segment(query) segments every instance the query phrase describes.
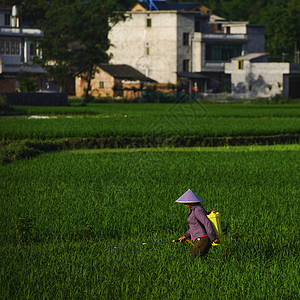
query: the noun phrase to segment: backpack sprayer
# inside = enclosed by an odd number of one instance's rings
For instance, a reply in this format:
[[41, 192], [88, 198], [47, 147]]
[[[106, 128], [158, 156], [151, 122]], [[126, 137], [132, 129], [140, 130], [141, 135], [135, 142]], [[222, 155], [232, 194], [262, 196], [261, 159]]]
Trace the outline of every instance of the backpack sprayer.
[[[221, 228], [219, 213], [217, 212], [212, 212], [208, 215], [207, 216], [211, 222], [214, 229], [216, 233], [218, 238], [220, 241], [223, 240], [223, 236]], [[149, 245], [153, 244], [170, 243], [180, 242], [178, 239], [176, 240], [163, 241], [153, 242], [145, 242], [136, 244], [132, 244], [119, 246], [115, 246], [114, 249], [116, 249], [133, 246]], [[226, 253], [224, 257], [220, 259], [216, 259], [208, 258], [210, 260], [219, 260], [224, 259], [226, 258], [228, 253], [227, 248], [225, 241], [223, 241], [226, 249]], [[213, 246], [220, 246], [220, 244], [212, 243]], [[194, 245], [191, 241], [187, 239], [186, 241], [187, 241], [193, 245], [194, 247]]]
[[[219, 213], [213, 210], [210, 214], [207, 215], [207, 216], [211, 223], [219, 241], [223, 240], [223, 235], [222, 233], [220, 220]], [[189, 189], [183, 194], [183, 195], [176, 200], [176, 202], [186, 204], [193, 204], [198, 203], [203, 201], [203, 200]], [[116, 250], [116, 248], [132, 246], [145, 245], [153, 244], [166, 243], [174, 242], [178, 242], [181, 240], [169, 240], [171, 241], [150, 242], [146, 242], [138, 244], [124, 245], [125, 246], [114, 247]], [[224, 240], [224, 244], [226, 249], [226, 253], [224, 257], [220, 259], [214, 259], [208, 258], [211, 260], [219, 260], [223, 259], [227, 257], [227, 246]], [[186, 240], [190, 243], [194, 246], [193, 242], [189, 240]], [[213, 246], [216, 246], [221, 244], [212, 243]]]

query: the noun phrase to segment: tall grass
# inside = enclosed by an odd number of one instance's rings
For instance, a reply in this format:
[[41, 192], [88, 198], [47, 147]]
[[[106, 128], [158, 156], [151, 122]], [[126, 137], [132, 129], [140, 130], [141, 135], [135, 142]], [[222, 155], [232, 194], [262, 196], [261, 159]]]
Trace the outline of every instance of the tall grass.
[[[169, 299], [266, 299], [299, 298], [299, 228], [297, 220], [297, 209], [299, 205], [299, 148], [292, 146], [252, 147], [227, 148], [205, 151], [188, 149], [140, 151], [73, 151], [45, 155], [26, 161], [21, 161], [1, 167], [0, 191], [1, 195], [0, 235], [1, 247], [0, 298], [17, 299], [48, 298], [53, 299], [157, 299], [162, 297]], [[190, 245], [186, 243], [175, 243], [139, 246], [114, 249], [113, 246], [150, 241], [159, 241], [175, 239], [184, 234], [188, 225], [186, 219], [188, 212], [185, 207], [173, 202], [190, 187], [204, 200], [203, 205], [207, 210], [214, 209], [219, 211], [229, 251], [227, 259], [218, 261], [198, 260], [193, 264], [189, 258]], [[225, 247], [212, 248], [209, 255], [216, 258], [225, 256]], [[18, 228], [22, 228], [26, 234], [17, 238]]]

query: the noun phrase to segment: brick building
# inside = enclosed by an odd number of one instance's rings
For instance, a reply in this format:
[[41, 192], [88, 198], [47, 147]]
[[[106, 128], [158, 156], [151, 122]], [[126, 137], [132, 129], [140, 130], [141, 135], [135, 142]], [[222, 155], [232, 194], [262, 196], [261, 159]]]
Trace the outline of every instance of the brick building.
[[[141, 97], [141, 93], [145, 85], [156, 82], [156, 81], [146, 76], [137, 70], [130, 66], [122, 64], [121, 65], [101, 64], [97, 67], [97, 71], [94, 77], [91, 81], [91, 87], [90, 94], [95, 97], [109, 97], [132, 98], [137, 98]], [[76, 96], [80, 97], [84, 96], [86, 90], [88, 85], [83, 74], [80, 76], [76, 77]]]

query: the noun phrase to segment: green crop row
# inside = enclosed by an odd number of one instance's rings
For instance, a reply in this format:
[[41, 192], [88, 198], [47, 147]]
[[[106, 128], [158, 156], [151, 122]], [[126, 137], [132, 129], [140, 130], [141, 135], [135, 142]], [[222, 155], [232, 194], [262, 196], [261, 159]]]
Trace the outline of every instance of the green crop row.
[[178, 103], [169, 104], [143, 103], [123, 104], [111, 103], [105, 104], [89, 103], [85, 106], [77, 106], [71, 105], [67, 107], [47, 107], [43, 106], [39, 107], [31, 106], [13, 106], [18, 110], [20, 110], [30, 115], [44, 114], [49, 115], [89, 115], [112, 116], [145, 117], [158, 117], [170, 115], [186, 115], [199, 116], [222, 117], [242, 117], [246, 118], [255, 117], [299, 117], [300, 113], [299, 104], [204, 104], [200, 102], [193, 102], [189, 104], [182, 104], [179, 99]]
[[[0, 195], [1, 199], [0, 222], [1, 287], [0, 299], [30, 299], [34, 298], [67, 299], [216, 299], [291, 299], [299, 297], [299, 229], [297, 217], [297, 209], [299, 200], [299, 146], [278, 146], [205, 149], [137, 150], [91, 150], [62, 152], [44, 155], [30, 160], [24, 160], [0, 167]], [[225, 245], [212, 248], [209, 255], [213, 260], [197, 260], [193, 265], [189, 259], [190, 243], [171, 243], [120, 248], [115, 250], [113, 246], [155, 241], [166, 241], [178, 238], [187, 230], [187, 209], [174, 201], [189, 188], [203, 199], [203, 205], [207, 210], [214, 209], [220, 212], [222, 228], [225, 233], [228, 252], [227, 259], [215, 260], [225, 256]]]
[[206, 117], [200, 118], [181, 116], [176, 117], [165, 117], [161, 118], [153, 117], [137, 117], [133, 118], [115, 117], [108, 118], [98, 117], [61, 118], [39, 119], [18, 118], [6, 119], [0, 119], [0, 140], [37, 139], [41, 140], [55, 138], [89, 138], [112, 137], [208, 137], [245, 136], [257, 136], [287, 134], [300, 134], [300, 118], [216, 118]]

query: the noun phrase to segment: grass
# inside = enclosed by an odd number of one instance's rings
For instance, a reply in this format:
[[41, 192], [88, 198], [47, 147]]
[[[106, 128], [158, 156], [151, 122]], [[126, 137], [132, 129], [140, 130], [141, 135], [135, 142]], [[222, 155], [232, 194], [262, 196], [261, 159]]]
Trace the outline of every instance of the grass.
[[[1, 269], [0, 278], [0, 298], [15, 299], [49, 298], [56, 299], [157, 299], [162, 297], [168, 299], [268, 299], [299, 299], [299, 228], [297, 220], [297, 209], [299, 194], [299, 145], [275, 146], [222, 147], [210, 149], [202, 148], [157, 149], [79, 150], [42, 155], [36, 158], [15, 162], [1, 167], [0, 195], [2, 200], [0, 220]], [[186, 243], [174, 243], [122, 248], [115, 252], [113, 246], [150, 241], [162, 241], [177, 238], [187, 230], [187, 209], [174, 201], [189, 188], [204, 200], [203, 205], [207, 210], [214, 209], [219, 211], [229, 251], [227, 259], [219, 261], [196, 261], [193, 265], [189, 258], [190, 245]], [[224, 246], [212, 248], [209, 255], [216, 258], [224, 256]]]

